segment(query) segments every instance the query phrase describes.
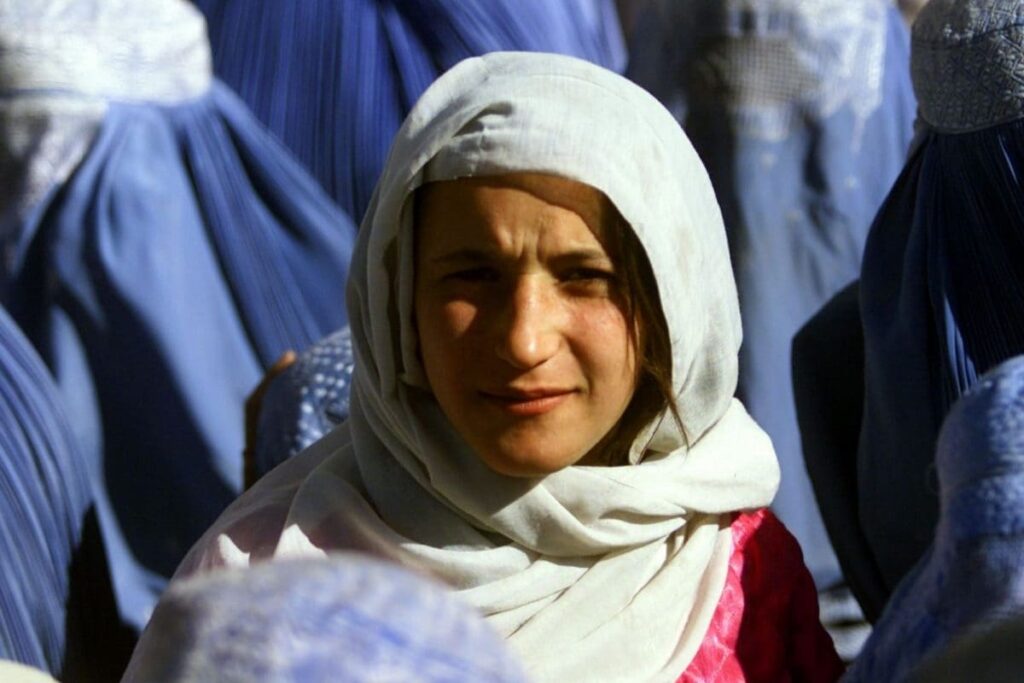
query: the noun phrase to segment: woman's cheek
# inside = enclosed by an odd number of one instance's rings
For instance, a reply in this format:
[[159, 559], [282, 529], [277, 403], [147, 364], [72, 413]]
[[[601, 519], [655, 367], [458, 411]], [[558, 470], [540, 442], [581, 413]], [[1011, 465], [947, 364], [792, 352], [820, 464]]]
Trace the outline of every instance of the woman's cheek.
[[479, 308], [477, 304], [462, 300], [448, 301], [441, 306], [439, 318], [443, 322], [444, 336], [448, 339], [457, 339], [465, 335], [472, 326], [477, 316]]

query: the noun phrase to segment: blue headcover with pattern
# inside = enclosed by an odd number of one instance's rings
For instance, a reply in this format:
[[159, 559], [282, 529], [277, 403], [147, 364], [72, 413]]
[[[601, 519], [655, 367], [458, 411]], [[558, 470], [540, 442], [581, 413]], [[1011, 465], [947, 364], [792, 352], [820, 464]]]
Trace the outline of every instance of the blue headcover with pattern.
[[295, 363], [272, 381], [263, 399], [253, 450], [255, 478], [261, 477], [286, 459], [298, 453], [325, 435], [348, 417], [352, 376], [355, 363], [350, 329], [346, 326], [317, 342], [299, 355]]

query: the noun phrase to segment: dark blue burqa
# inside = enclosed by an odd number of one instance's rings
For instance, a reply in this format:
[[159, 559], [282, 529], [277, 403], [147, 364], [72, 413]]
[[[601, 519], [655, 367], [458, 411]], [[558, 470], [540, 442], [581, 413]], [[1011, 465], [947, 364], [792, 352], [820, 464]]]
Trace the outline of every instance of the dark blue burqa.
[[933, 452], [940, 425], [952, 405], [986, 372], [1008, 358], [1024, 353], [1024, 102], [1024, 4], [1018, 0], [934, 0], [920, 13], [912, 33], [912, 73], [920, 104], [921, 131], [916, 148], [873, 225], [864, 256], [860, 301], [865, 343], [865, 399], [857, 471], [858, 518], [879, 578], [872, 588], [881, 604], [931, 543], [939, 509]]
[[612, 0], [302, 0], [193, 0], [208, 19], [216, 73], [246, 101], [254, 112], [293, 152], [337, 202], [358, 221], [365, 211], [395, 133], [418, 97], [435, 78], [464, 58], [499, 50], [556, 52], [580, 57], [607, 67], [622, 69], [624, 49]]
[[97, 471], [95, 498], [112, 513], [100, 519], [111, 562], [112, 579], [123, 618], [138, 628], [144, 624], [160, 590], [190, 546], [239, 491], [242, 477], [243, 402], [269, 365], [287, 348], [301, 348], [346, 323], [343, 293], [355, 227], [225, 87], [216, 83], [205, 95], [177, 104], [111, 102], [90, 151], [67, 183], [36, 208], [18, 228], [17, 248], [8, 259], [2, 283], [2, 300], [53, 371], [70, 414], [77, 444]]
[[1024, 352], [1024, 229], [1024, 120], [959, 135], [927, 132], [879, 214], [866, 249], [861, 289], [861, 308], [865, 334], [866, 398], [858, 466], [860, 517], [884, 583], [878, 590], [891, 591], [929, 545], [938, 513], [938, 489], [932, 464], [936, 436], [949, 407], [985, 372], [1007, 358]]

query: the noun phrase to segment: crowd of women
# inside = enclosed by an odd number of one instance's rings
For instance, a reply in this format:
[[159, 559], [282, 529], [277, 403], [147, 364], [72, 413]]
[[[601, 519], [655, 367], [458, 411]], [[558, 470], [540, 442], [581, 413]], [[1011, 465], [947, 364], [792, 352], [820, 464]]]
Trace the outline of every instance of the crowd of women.
[[774, 681], [1007, 680], [1024, 662], [1024, 317], [1024, 186], [1024, 0], [934, 0], [901, 5], [876, 0], [0, 0], [0, 679], [84, 681]]

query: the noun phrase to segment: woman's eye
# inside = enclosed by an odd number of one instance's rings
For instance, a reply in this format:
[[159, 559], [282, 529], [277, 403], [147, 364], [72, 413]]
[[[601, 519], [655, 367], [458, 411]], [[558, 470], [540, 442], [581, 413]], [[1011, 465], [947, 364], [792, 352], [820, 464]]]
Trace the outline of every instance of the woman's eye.
[[569, 282], [586, 282], [590, 281], [606, 283], [610, 284], [615, 282], [617, 278], [615, 272], [600, 269], [590, 268], [577, 268], [566, 272], [563, 276], [563, 280]]

